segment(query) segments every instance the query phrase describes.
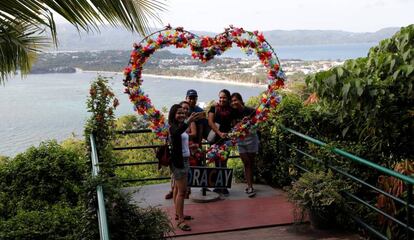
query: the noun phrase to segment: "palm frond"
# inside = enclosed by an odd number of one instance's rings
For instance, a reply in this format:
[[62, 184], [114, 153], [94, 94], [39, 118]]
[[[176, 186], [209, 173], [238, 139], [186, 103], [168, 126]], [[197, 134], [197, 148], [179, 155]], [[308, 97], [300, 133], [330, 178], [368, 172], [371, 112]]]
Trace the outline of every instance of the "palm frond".
[[0, 82], [4, 81], [5, 77], [19, 68], [26, 73], [30, 68], [30, 56], [42, 49], [37, 48], [44, 43], [46, 39], [42, 34], [46, 31], [50, 33], [53, 43], [57, 46], [57, 32], [53, 12], [60, 15], [80, 31], [99, 31], [99, 27], [103, 24], [109, 24], [113, 26], [122, 26], [131, 31], [135, 31], [144, 36], [150, 30], [149, 19], [161, 22], [157, 14], [158, 11], [165, 11], [165, 4], [159, 0], [73, 0], [69, 1], [61, 0], [16, 0], [12, 1], [0, 1], [0, 44], [1, 64]]
[[39, 52], [52, 42], [45, 37], [42, 37], [41, 34], [44, 30], [32, 25], [25, 23], [12, 23], [8, 22], [7, 24], [0, 26], [0, 80], [1, 82], [9, 76], [19, 70], [24, 74], [28, 73], [30, 71], [31, 65], [37, 53]]

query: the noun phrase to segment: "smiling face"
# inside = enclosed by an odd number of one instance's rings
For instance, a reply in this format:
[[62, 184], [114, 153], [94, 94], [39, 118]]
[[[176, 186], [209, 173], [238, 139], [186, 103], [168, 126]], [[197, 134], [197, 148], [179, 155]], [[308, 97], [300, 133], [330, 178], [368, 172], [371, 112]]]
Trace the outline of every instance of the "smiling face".
[[231, 100], [231, 107], [235, 109], [239, 109], [243, 108], [243, 104], [241, 100], [234, 96], [233, 96]]
[[181, 106], [186, 116], [188, 116], [190, 111], [190, 105], [186, 103], [182, 103]]
[[177, 111], [175, 115], [175, 120], [180, 123], [184, 122], [184, 121], [186, 118], [185, 110], [183, 108], [179, 108], [178, 110], [177, 108]]
[[192, 108], [194, 108], [196, 105], [197, 101], [197, 97], [195, 96], [188, 96], [187, 98], [186, 96], [186, 101], [189, 103]]
[[219, 95], [219, 105], [224, 106], [228, 105], [228, 102], [229, 100], [227, 96], [224, 92], [220, 92]]

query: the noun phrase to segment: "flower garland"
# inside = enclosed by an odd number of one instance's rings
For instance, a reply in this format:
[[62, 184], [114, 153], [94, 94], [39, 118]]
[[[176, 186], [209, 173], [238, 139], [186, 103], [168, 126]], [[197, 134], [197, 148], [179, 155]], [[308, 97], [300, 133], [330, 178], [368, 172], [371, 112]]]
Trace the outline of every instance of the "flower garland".
[[155, 108], [150, 99], [144, 92], [141, 87], [143, 82], [142, 75], [143, 66], [152, 54], [159, 49], [170, 46], [174, 46], [177, 48], [185, 48], [190, 47], [192, 58], [201, 60], [204, 63], [221, 54], [232, 47], [233, 42], [248, 55], [255, 53], [261, 62], [267, 68], [268, 87], [266, 92], [262, 95], [261, 104], [257, 107], [255, 115], [250, 118], [244, 120], [235, 126], [229, 134], [229, 139], [222, 144], [213, 144], [207, 152], [207, 158], [211, 161], [216, 159], [223, 160], [228, 158], [229, 147], [233, 146], [237, 143], [237, 139], [242, 139], [249, 134], [251, 129], [257, 128], [257, 124], [267, 120], [267, 116], [271, 108], [275, 108], [282, 99], [275, 91], [284, 86], [284, 82], [286, 77], [280, 66], [279, 61], [275, 53], [262, 34], [257, 31], [252, 32], [231, 26], [222, 33], [214, 37], [204, 36], [200, 37], [190, 32], [186, 31], [181, 27], [173, 29], [168, 25], [165, 29], [156, 32], [146, 37], [138, 44], [134, 44], [134, 49], [131, 53], [129, 64], [124, 71], [124, 86], [126, 86], [125, 93], [129, 94], [129, 99], [134, 104], [134, 109], [149, 122], [149, 126], [156, 135], [161, 139], [166, 139], [168, 136], [168, 125], [163, 114]]

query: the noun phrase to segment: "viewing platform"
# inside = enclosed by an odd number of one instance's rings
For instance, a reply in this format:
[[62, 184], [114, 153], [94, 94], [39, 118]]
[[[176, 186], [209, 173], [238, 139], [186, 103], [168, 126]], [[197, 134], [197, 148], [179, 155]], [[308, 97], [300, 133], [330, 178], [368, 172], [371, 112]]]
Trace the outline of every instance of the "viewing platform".
[[[213, 202], [201, 203], [194, 202], [190, 199], [185, 199], [185, 204], [184, 211], [186, 215], [190, 215], [195, 219], [188, 221], [193, 231], [186, 232], [176, 228], [174, 232], [170, 233], [170, 237], [181, 239], [214, 239], [216, 240], [247, 239], [360, 239], [358, 235], [334, 230], [321, 231], [312, 229], [307, 221], [299, 224], [295, 224], [294, 217], [294, 206], [287, 199], [286, 193], [279, 189], [275, 189], [266, 185], [254, 185], [257, 195], [251, 199], [244, 192], [245, 184], [241, 184], [233, 183], [228, 196], [221, 195], [219, 200]], [[142, 207], [158, 207], [166, 211], [175, 227], [176, 220], [174, 220], [175, 212], [172, 199], [167, 200], [163, 197], [170, 189], [170, 182], [165, 184], [147, 185], [140, 187], [134, 187], [124, 188], [128, 192], [133, 192], [132, 201]], [[192, 193], [199, 194], [201, 188], [192, 188]]]

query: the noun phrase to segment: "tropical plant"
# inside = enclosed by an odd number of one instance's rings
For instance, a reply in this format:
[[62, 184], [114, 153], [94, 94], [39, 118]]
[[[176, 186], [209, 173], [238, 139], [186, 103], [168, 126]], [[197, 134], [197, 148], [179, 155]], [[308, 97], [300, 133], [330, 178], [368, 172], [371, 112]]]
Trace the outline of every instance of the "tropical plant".
[[[94, 30], [99, 31], [100, 26], [107, 23], [113, 26], [122, 26], [131, 31], [136, 31], [142, 34], [147, 33], [149, 28], [149, 18], [160, 21], [157, 12], [164, 10], [164, 4], [158, 0], [122, 0], [106, 1], [102, 0], [86, 1], [79, 0], [75, 1], [30, 0], [24, 1], [19, 0], [15, 1], [0, 1], [0, 52], [0, 83], [9, 75], [20, 69], [24, 73], [28, 72], [35, 55], [43, 49], [48, 44], [54, 43], [57, 46], [57, 29], [54, 16], [58, 14], [79, 30], [89, 32]], [[51, 38], [47, 37], [49, 33]]]
[[[385, 176], [381, 175], [378, 179], [379, 186], [385, 191], [398, 198], [404, 199], [404, 197], [406, 201], [408, 192], [407, 189], [407, 185], [403, 181], [391, 176]], [[395, 201], [387, 196], [380, 194], [377, 201], [377, 207], [381, 209], [391, 216], [398, 219], [404, 219], [407, 215], [406, 209], [404, 205], [399, 204]], [[406, 233], [405, 229], [398, 224], [392, 221], [384, 216], [380, 215], [378, 221], [380, 225], [386, 232], [389, 239], [406, 239]], [[398, 163], [394, 165], [394, 171], [398, 172], [405, 175], [414, 177], [414, 162], [411, 160], [405, 160]]]
[[[347, 61], [341, 66], [309, 76], [306, 80], [310, 88], [317, 93], [320, 98], [319, 105], [324, 104], [330, 106], [330, 111], [336, 116], [335, 120], [342, 136], [346, 139], [358, 140], [369, 146], [373, 154], [382, 155], [381, 159], [390, 158], [399, 159], [412, 156], [414, 152], [414, 142], [411, 140], [414, 132], [414, 25], [409, 25], [396, 34], [392, 38], [381, 41], [379, 45], [370, 49], [367, 57]], [[395, 161], [383, 162], [384, 166], [392, 167]], [[373, 161], [376, 156], [372, 156]]]
[[0, 165], [0, 239], [81, 239], [80, 230], [85, 223], [81, 215], [85, 210], [82, 199], [83, 187], [86, 177], [85, 158], [78, 152], [63, 148], [56, 141], [42, 142], [38, 148], [32, 147], [8, 161]]
[[[91, 85], [90, 92], [90, 96], [87, 100], [87, 108], [91, 115], [85, 126], [85, 136], [89, 157], [91, 149], [90, 134], [93, 133], [95, 137], [100, 170], [99, 176], [91, 179], [87, 183], [85, 197], [87, 208], [84, 218], [86, 222], [83, 227], [83, 236], [88, 239], [95, 239], [99, 238], [97, 208], [97, 200], [96, 189], [97, 185], [102, 185], [105, 193], [105, 207], [107, 211], [108, 224], [111, 239], [164, 239], [164, 236], [172, 229], [168, 218], [162, 210], [153, 208], [141, 208], [135, 205], [131, 204], [130, 196], [121, 190], [122, 184], [120, 180], [115, 174], [115, 164], [117, 160], [113, 151], [113, 144], [115, 123], [114, 110], [118, 104], [118, 101], [111, 90], [107, 85], [109, 79], [99, 76]], [[127, 120], [118, 122], [124, 127], [131, 127], [136, 125], [130, 122], [131, 117], [126, 117]]]
[[325, 220], [329, 220], [326, 224], [335, 219], [335, 217], [344, 202], [340, 192], [346, 190], [347, 188], [343, 180], [339, 179], [333, 174], [331, 170], [326, 171], [328, 172], [320, 171], [304, 173], [296, 182], [294, 182], [288, 192], [288, 199], [296, 205], [300, 210], [300, 219], [302, 219], [305, 212], [309, 213], [311, 218], [317, 216], [324, 218]]

